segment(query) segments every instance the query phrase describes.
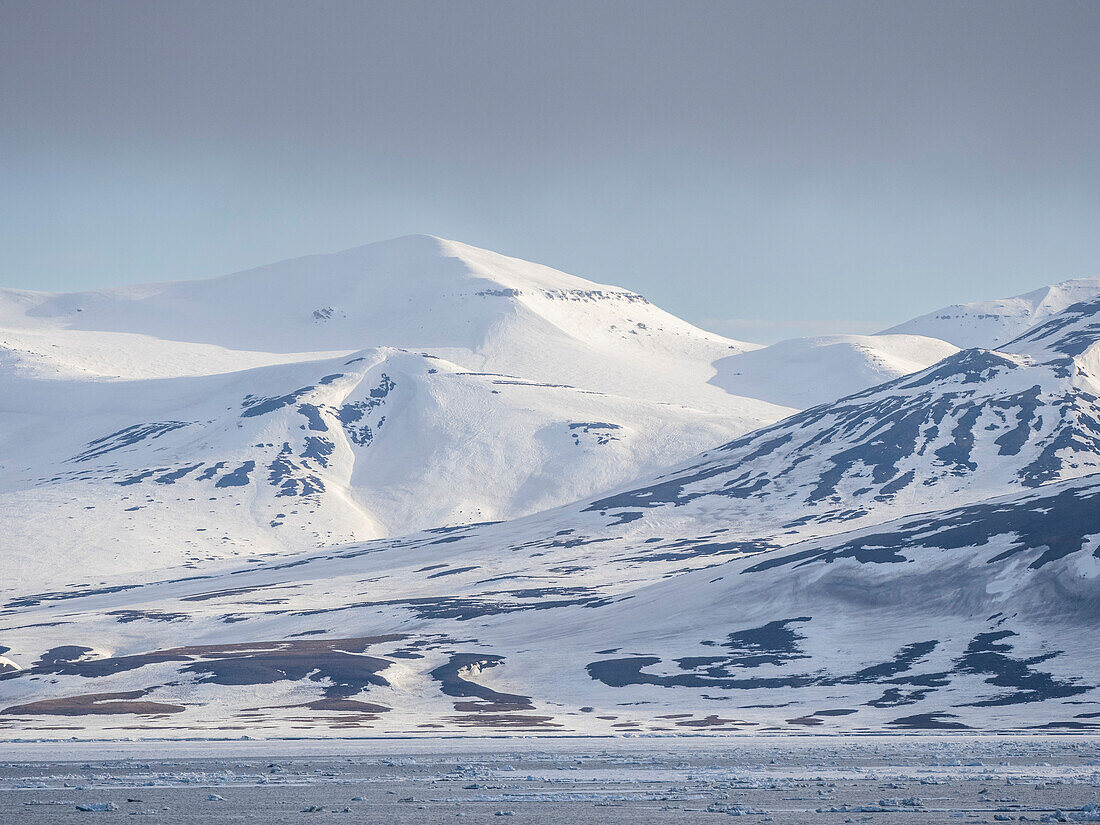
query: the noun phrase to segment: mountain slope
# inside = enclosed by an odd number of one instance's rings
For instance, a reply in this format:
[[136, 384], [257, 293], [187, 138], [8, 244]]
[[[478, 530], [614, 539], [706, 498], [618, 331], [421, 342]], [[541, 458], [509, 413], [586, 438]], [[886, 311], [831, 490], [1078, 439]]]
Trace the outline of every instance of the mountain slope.
[[259, 554], [354, 541], [442, 525], [512, 518], [585, 497], [656, 469], [727, 435], [732, 424], [726, 417], [689, 408], [466, 370], [435, 356], [392, 349], [371, 349], [343, 357], [205, 376], [131, 382], [85, 382], [0, 379], [9, 399], [0, 436], [0, 531], [5, 537], [5, 559], [15, 573], [8, 586], [46, 581], [60, 570], [79, 569], [84, 576], [196, 563], [213, 558]]
[[153, 735], [222, 736], [227, 729], [258, 734], [333, 735], [527, 731], [592, 733], [787, 730], [871, 731], [944, 728], [1090, 730], [1100, 696], [1097, 653], [1090, 641], [1100, 616], [1100, 490], [1095, 479], [1077, 479], [1032, 492], [903, 519], [772, 550], [758, 549], [718, 564], [697, 565], [717, 538], [677, 533], [697, 569], [623, 535], [613, 523], [580, 532], [585, 519], [560, 511], [510, 523], [448, 530], [181, 577], [142, 586], [124, 580], [9, 600], [0, 623], [0, 637], [11, 665], [0, 676], [0, 729], [45, 736], [63, 715], [81, 736]]
[[882, 334], [913, 334], [942, 339], [962, 348], [980, 347], [997, 348], [1073, 304], [1100, 296], [1100, 276], [1071, 280], [1039, 288], [1031, 292], [1009, 298], [949, 306], [913, 319], [886, 330]]

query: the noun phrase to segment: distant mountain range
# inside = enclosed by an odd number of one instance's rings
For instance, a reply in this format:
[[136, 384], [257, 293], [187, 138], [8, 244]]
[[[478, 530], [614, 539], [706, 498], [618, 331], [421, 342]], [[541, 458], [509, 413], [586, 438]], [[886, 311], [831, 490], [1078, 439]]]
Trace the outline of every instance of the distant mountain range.
[[1015, 298], [944, 309], [873, 336], [825, 336], [759, 347], [698, 330], [632, 293], [450, 241], [418, 235], [331, 255], [307, 257], [210, 280], [65, 295], [0, 290], [0, 555], [5, 565], [0, 641], [0, 735], [49, 737], [60, 716], [76, 736], [282, 734], [331, 735], [525, 731], [594, 733], [801, 730], [1015, 729], [1089, 730], [1100, 726], [1100, 658], [1088, 641], [1100, 618], [1100, 278], [1069, 282]]

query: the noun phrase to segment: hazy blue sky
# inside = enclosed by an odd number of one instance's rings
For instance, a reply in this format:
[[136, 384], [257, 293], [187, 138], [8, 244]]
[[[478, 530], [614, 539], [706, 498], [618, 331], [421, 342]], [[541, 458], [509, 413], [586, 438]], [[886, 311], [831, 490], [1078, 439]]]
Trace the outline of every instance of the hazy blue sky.
[[676, 314], [729, 335], [758, 340], [841, 329], [870, 331], [951, 302], [1017, 293], [1041, 284], [1100, 271], [1100, 2], [735, 2], [232, 2], [0, 1], [0, 285], [52, 290], [212, 276], [279, 259], [419, 232], [454, 238], [637, 290]]

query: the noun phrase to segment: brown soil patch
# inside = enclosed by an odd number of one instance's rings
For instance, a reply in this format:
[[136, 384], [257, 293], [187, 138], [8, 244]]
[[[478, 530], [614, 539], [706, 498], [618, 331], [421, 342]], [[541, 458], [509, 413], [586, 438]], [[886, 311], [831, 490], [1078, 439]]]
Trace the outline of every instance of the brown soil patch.
[[557, 723], [553, 722], [553, 717], [547, 716], [510, 714], [477, 714], [464, 716], [450, 717], [449, 722], [465, 727], [516, 728], [535, 728], [562, 727]]
[[149, 691], [139, 690], [119, 693], [98, 693], [44, 700], [8, 707], [2, 710], [0, 714], [11, 715], [48, 715], [71, 716], [125, 714], [165, 714], [185, 711], [185, 706], [149, 701], [140, 700]]

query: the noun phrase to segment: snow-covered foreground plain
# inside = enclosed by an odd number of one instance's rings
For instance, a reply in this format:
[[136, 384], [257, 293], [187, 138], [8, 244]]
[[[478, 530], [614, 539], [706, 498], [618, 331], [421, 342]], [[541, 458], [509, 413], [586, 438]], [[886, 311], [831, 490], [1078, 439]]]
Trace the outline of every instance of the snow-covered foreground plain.
[[537, 823], [686, 823], [717, 816], [744, 816], [775, 823], [875, 821], [886, 823], [1040, 821], [1084, 822], [1100, 820], [1100, 743], [1058, 737], [974, 738], [925, 736], [857, 739], [775, 737], [739, 740], [735, 745], [697, 739], [618, 742], [587, 740], [428, 743], [388, 742], [335, 743], [325, 752], [303, 743], [231, 744], [193, 756], [183, 742], [169, 755], [165, 748], [124, 757], [78, 747], [66, 755], [71, 761], [39, 761], [26, 752], [0, 751], [0, 804], [6, 815], [29, 825], [87, 821], [130, 822], [135, 815], [166, 823], [346, 821], [378, 823], [437, 822], [459, 817]]
[[[5, 358], [0, 374], [0, 540], [5, 576], [0, 585], [0, 740], [282, 738], [737, 734], [962, 731], [1093, 734], [1100, 724], [1100, 396], [1100, 284], [1085, 280], [975, 309], [998, 349], [964, 348], [911, 331], [878, 336], [829, 336], [761, 348], [701, 332], [631, 293], [447, 241], [419, 236], [189, 284], [163, 284], [71, 296], [0, 292]], [[1024, 313], [1039, 320], [1006, 341]]]

